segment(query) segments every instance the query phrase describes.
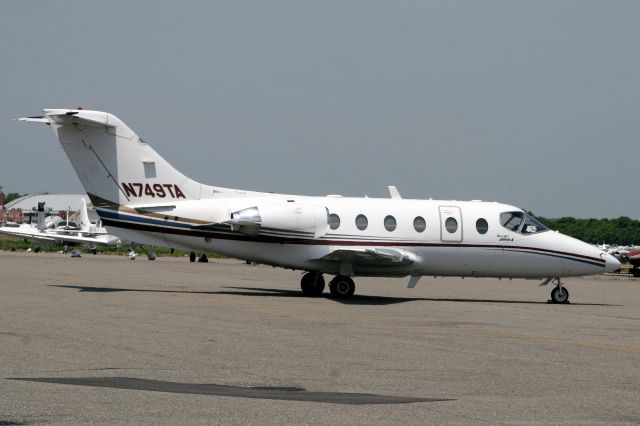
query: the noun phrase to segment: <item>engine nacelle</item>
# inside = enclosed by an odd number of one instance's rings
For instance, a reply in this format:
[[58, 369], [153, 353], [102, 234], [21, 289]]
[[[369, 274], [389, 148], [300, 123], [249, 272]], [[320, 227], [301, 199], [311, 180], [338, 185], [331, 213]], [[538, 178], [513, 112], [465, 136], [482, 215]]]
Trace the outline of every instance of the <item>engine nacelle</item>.
[[[318, 238], [326, 234], [329, 228], [328, 221], [328, 211], [326, 207], [315, 205], [289, 203], [285, 205], [269, 205], [252, 207], [240, 210], [231, 214], [231, 220], [227, 221], [236, 231], [250, 235], [280, 233], [290, 232], [293, 237], [298, 233], [313, 233], [314, 238]], [[306, 236], [301, 234], [300, 238]]]

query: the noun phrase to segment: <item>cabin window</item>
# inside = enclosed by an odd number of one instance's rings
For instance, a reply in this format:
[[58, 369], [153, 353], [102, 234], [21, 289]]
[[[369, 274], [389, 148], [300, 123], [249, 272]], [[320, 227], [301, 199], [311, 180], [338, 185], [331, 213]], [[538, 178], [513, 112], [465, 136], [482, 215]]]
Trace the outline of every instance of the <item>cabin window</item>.
[[481, 234], [486, 234], [488, 230], [488, 222], [483, 218], [479, 218], [476, 222], [476, 228], [478, 233]]
[[366, 229], [368, 225], [368, 220], [366, 216], [362, 214], [360, 214], [355, 218], [355, 223], [357, 228], [362, 231]]
[[328, 223], [331, 230], [337, 230], [340, 225], [340, 218], [337, 214], [333, 213], [328, 216]]
[[389, 215], [385, 217], [384, 222], [384, 226], [387, 231], [391, 232], [395, 230], [397, 226], [397, 224], [396, 220], [393, 216]]
[[421, 233], [422, 232], [426, 229], [426, 223], [424, 218], [420, 216], [418, 216], [414, 219], [413, 224], [414, 228], [417, 232]]
[[452, 217], [448, 217], [445, 222], [445, 226], [446, 230], [450, 233], [454, 233], [457, 231], [458, 227], [458, 223], [456, 219]]

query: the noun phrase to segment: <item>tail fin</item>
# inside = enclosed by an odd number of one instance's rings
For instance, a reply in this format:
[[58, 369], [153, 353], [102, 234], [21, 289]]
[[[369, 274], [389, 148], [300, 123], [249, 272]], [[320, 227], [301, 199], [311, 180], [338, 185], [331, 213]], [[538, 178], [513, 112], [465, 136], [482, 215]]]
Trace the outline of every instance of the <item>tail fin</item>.
[[79, 109], [74, 110], [60, 109], [44, 109], [44, 116], [24, 118], [19, 120], [40, 122], [51, 125], [93, 204], [97, 207], [114, 207], [114, 205], [135, 205], [158, 204], [182, 200], [194, 200], [211, 197], [216, 193], [229, 191], [223, 188], [204, 185], [188, 178], [177, 170], [141, 139], [133, 131], [114, 115], [104, 112]]
[[81, 198], [81, 206], [79, 212], [78, 211], [79, 217], [79, 223], [81, 231], [88, 232], [92, 230], [92, 224], [90, 221], [88, 214], [86, 202], [84, 198]]

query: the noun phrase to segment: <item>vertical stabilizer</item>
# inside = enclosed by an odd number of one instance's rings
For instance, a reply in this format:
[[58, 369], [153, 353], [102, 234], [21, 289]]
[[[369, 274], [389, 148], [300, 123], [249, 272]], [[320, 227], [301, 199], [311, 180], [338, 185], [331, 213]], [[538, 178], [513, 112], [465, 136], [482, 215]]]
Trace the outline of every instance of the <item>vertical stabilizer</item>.
[[81, 231], [86, 232], [90, 232], [92, 227], [88, 214], [87, 205], [85, 199], [81, 197], [81, 206], [79, 212], [79, 221]]
[[44, 109], [45, 116], [25, 118], [19, 120], [40, 122], [51, 125], [92, 202], [95, 207], [116, 207], [120, 205], [159, 204], [184, 200], [194, 200], [213, 197], [215, 193], [228, 191], [223, 188], [218, 188], [201, 184], [188, 178], [177, 170], [148, 145], [132, 130], [114, 115], [104, 112], [79, 109], [74, 110], [62, 109]]

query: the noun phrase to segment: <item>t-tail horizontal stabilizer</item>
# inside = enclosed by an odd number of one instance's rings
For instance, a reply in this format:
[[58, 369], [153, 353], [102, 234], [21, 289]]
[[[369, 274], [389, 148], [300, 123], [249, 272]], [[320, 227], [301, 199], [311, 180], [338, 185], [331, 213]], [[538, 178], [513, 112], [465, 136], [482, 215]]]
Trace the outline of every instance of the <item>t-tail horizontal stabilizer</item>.
[[36, 122], [48, 125], [50, 125], [50, 123], [48, 119], [47, 119], [43, 116], [36, 116], [32, 117], [25, 117], [16, 119], [19, 121], [28, 122]]

